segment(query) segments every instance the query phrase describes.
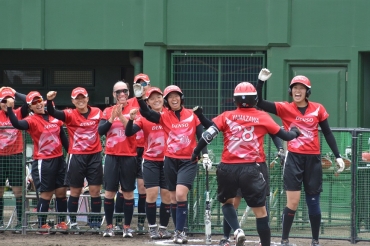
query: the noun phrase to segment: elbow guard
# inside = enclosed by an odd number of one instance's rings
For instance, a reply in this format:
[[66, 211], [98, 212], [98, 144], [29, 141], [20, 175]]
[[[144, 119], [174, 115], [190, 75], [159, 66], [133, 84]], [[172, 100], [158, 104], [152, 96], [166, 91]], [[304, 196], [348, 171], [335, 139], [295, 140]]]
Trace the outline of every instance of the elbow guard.
[[210, 127], [202, 134], [202, 138], [206, 141], [207, 144], [211, 144], [209, 143], [218, 135], [219, 131], [216, 126], [212, 126]]

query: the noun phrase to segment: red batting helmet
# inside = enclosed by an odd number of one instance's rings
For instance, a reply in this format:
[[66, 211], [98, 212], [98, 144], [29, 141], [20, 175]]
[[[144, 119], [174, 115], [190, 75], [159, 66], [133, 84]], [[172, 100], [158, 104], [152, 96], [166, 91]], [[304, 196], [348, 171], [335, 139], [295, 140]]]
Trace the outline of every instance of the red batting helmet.
[[309, 79], [306, 77], [302, 75], [297, 75], [299, 76], [295, 76], [291, 81], [290, 86], [291, 88], [294, 84], [299, 83], [303, 84], [304, 85], [308, 88], [311, 88], [311, 84]]
[[169, 85], [171, 86], [166, 87], [164, 91], [164, 96], [163, 94], [164, 99], [167, 99], [168, 94], [172, 92], [176, 92], [180, 94], [181, 99], [183, 99], [183, 94], [181, 90], [178, 86], [174, 85]]
[[257, 92], [255, 88], [251, 83], [247, 82], [241, 82], [235, 87], [234, 94], [234, 103], [235, 103], [237, 107], [247, 108], [249, 107], [253, 107], [257, 104], [258, 100]]
[[289, 88], [289, 95], [292, 96], [292, 94], [291, 90], [294, 84], [295, 84], [299, 83], [305, 85], [307, 89], [306, 93], [306, 97], [310, 97], [309, 96], [311, 93], [311, 85], [310, 80], [306, 77], [302, 75], [296, 75], [291, 81]]

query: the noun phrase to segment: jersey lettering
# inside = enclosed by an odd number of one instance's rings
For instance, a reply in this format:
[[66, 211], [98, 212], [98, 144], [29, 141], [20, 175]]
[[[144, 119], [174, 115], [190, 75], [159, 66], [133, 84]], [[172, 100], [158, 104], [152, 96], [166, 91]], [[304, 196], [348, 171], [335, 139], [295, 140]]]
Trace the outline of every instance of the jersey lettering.
[[296, 118], [297, 121], [309, 122], [313, 122], [315, 120], [312, 118], [302, 118], [298, 116]]
[[188, 123], [182, 123], [178, 124], [172, 124], [172, 128], [185, 128], [189, 126]]
[[247, 128], [243, 127], [240, 125], [235, 125], [229, 130], [231, 130], [233, 134], [235, 134], [239, 132], [243, 131], [241, 138], [238, 137], [234, 135], [229, 139], [232, 141], [238, 141], [242, 140], [243, 141], [248, 142], [252, 140], [253, 140], [253, 138], [254, 126], [251, 126], [249, 131]]
[[232, 118], [233, 121], [240, 120], [248, 122], [259, 123], [259, 118], [246, 115], [233, 115]]

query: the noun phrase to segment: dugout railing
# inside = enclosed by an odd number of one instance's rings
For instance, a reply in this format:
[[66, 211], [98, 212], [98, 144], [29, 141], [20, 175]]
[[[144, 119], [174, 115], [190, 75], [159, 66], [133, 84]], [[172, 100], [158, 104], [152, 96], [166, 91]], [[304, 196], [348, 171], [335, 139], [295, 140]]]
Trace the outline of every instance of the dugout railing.
[[[356, 128], [331, 128], [337, 141], [338, 147], [342, 156], [350, 160], [351, 164], [340, 175], [336, 174], [335, 159], [329, 147], [326, 143], [324, 136], [320, 133], [321, 149], [322, 156], [330, 159], [332, 163], [330, 167], [326, 166], [323, 172], [323, 191], [321, 195], [322, 224], [320, 238], [349, 240], [352, 244], [358, 241], [370, 241], [370, 129]], [[266, 137], [265, 142], [265, 148], [267, 163], [270, 167], [270, 196], [267, 200], [270, 217], [270, 225], [273, 236], [281, 236], [281, 213], [286, 203], [286, 198], [282, 186], [282, 169], [275, 157], [277, 152], [271, 140]], [[204, 233], [204, 222], [203, 217], [204, 213], [205, 175], [202, 165], [199, 165], [196, 178], [188, 198], [189, 210], [187, 223], [188, 233]], [[24, 168], [21, 177], [24, 181], [22, 189], [23, 212], [23, 233], [34, 232], [37, 228], [29, 226], [37, 222], [37, 214], [34, 210], [35, 206], [35, 192], [30, 190], [26, 180], [26, 168]], [[291, 231], [291, 237], [310, 238], [311, 236], [307, 209], [305, 203], [304, 191], [301, 200]], [[210, 196], [212, 200], [212, 234], [221, 234], [223, 217], [220, 204], [217, 200], [217, 184], [214, 167], [210, 174]], [[17, 215], [15, 209], [15, 199], [10, 186], [3, 183], [5, 191], [3, 197], [4, 213], [4, 227], [0, 230], [14, 231], [17, 221]], [[256, 235], [255, 220], [253, 213], [248, 212], [243, 200], [238, 210], [239, 220], [245, 215], [242, 227], [248, 235]], [[32, 142], [27, 132], [23, 132], [23, 142], [18, 143], [23, 145], [23, 163], [25, 167], [32, 158]], [[222, 148], [222, 135], [208, 147], [214, 154], [215, 167], [220, 160]], [[5, 131], [12, 127], [0, 127], [0, 131]], [[48, 217], [52, 220], [55, 216], [53, 212]], [[82, 211], [79, 215], [86, 215]], [[102, 141], [104, 146], [104, 137]]]

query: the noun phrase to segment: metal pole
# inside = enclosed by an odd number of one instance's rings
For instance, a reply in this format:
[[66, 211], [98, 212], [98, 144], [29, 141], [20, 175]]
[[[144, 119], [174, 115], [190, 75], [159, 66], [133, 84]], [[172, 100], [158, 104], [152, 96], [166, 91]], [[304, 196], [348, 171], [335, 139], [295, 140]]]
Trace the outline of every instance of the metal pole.
[[[26, 212], [25, 214], [26, 206], [26, 188], [27, 190], [26, 178], [23, 178], [23, 184], [22, 191], [23, 189], [22, 196], [22, 235], [26, 235], [27, 221]], [[26, 135], [25, 131], [22, 132], [23, 142], [23, 161], [22, 166], [24, 167], [22, 173], [22, 177], [25, 177], [25, 173], [26, 159], [27, 158], [26, 151], [27, 151], [26, 144]]]
[[352, 161], [351, 170], [352, 181], [351, 182], [351, 191], [352, 189], [351, 196], [351, 244], [355, 244], [356, 243], [357, 233], [356, 229], [357, 213], [357, 202], [356, 198], [357, 190], [357, 156], [358, 156], [357, 145], [358, 133], [356, 129], [355, 128], [352, 132], [352, 142], [351, 146], [352, 150], [351, 161]]

